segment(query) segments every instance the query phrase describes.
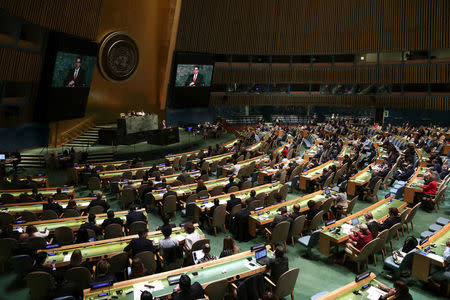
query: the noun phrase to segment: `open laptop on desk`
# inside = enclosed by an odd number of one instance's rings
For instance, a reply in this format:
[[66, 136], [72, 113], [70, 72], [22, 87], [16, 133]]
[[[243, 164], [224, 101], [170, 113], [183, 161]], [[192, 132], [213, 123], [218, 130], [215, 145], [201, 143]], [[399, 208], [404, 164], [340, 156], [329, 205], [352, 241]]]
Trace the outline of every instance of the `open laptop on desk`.
[[204, 257], [204, 253], [203, 250], [196, 250], [198, 251], [193, 251], [192, 253], [192, 257], [195, 264], [198, 264], [203, 257]]
[[261, 265], [268, 265], [270, 259], [267, 257], [267, 253], [266, 246], [255, 251], [255, 258], [257, 263]]

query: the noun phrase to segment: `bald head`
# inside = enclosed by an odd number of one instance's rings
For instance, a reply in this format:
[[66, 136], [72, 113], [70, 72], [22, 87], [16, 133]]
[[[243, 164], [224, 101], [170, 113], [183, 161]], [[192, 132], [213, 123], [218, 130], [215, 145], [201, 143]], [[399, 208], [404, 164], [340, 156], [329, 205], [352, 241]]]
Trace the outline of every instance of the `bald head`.
[[19, 241], [22, 242], [28, 242], [29, 238], [29, 237], [28, 233], [22, 233], [19, 237]]

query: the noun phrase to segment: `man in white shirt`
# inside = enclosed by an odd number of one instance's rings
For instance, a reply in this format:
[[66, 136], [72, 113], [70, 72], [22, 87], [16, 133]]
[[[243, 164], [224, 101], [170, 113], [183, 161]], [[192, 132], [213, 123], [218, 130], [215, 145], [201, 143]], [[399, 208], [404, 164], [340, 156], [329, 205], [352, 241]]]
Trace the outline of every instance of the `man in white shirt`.
[[240, 164], [236, 163], [233, 168], [233, 176], [237, 176], [241, 167]]
[[164, 239], [160, 240], [160, 245], [159, 243], [160, 248], [170, 248], [178, 246], [178, 241], [177, 239], [170, 236], [172, 233], [172, 229], [170, 226], [166, 226], [162, 228], [162, 232], [164, 236]]

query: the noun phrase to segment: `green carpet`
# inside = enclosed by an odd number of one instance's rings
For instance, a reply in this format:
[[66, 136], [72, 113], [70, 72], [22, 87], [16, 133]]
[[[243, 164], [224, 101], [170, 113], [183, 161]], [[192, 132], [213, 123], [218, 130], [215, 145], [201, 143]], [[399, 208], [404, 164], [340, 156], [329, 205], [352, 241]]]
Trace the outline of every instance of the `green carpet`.
[[[300, 271], [294, 293], [296, 299], [308, 299], [313, 295], [322, 291], [332, 291], [353, 281], [355, 277], [356, 266], [350, 261], [344, 265], [333, 264], [333, 257], [327, 258], [314, 249], [312, 260], [301, 257], [305, 250], [298, 242], [294, 246], [288, 245], [289, 264], [291, 268], [298, 267]], [[400, 235], [399, 241], [394, 238], [394, 249], [400, 248], [407, 236], [412, 235], [419, 238], [421, 232], [427, 229], [429, 225], [434, 223], [437, 218], [441, 216], [450, 217], [450, 194], [447, 189], [445, 202], [441, 206], [440, 211], [429, 213], [419, 210], [414, 220], [414, 230], [404, 236]], [[10, 286], [14, 276], [10, 274], [1, 274], [0, 279], [0, 299], [29, 299], [28, 290], [25, 284], [11, 288]], [[412, 295], [415, 300], [428, 299], [443, 299], [423, 289], [421, 283], [413, 277], [403, 278], [408, 284]], [[389, 272], [383, 270], [382, 256], [378, 254], [377, 265], [370, 264], [368, 269], [376, 274], [378, 280], [392, 287], [391, 282], [382, 275]], [[216, 237], [205, 232], [207, 237], [211, 239], [212, 254], [220, 255], [223, 238], [228, 234], [220, 230]], [[53, 171], [49, 173], [51, 186], [56, 186], [65, 182], [65, 171]], [[264, 236], [260, 236], [246, 243], [237, 243], [243, 251], [249, 250], [251, 246], [265, 241]], [[154, 213], [149, 216], [149, 227], [152, 232], [156, 226], [162, 224], [161, 219], [158, 214]], [[108, 200], [114, 210], [120, 210], [120, 201], [110, 196]], [[355, 212], [369, 206], [369, 203], [358, 202], [354, 208]], [[83, 188], [77, 188], [77, 197], [87, 195], [88, 191]], [[173, 222], [177, 224], [184, 222], [184, 219], [179, 212]], [[288, 201], [304, 193], [297, 192], [288, 194]], [[208, 144], [215, 144], [216, 140], [202, 141], [202, 147]], [[380, 190], [379, 196], [381, 200], [384, 196], [386, 191]], [[147, 161], [147, 165], [153, 161]]]

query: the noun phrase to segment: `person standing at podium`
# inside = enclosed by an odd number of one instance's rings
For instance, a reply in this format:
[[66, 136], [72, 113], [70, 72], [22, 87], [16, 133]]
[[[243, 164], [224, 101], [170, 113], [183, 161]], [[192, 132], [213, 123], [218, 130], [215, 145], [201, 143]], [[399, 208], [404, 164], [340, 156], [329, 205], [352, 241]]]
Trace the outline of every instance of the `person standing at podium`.
[[162, 129], [166, 129], [167, 128], [165, 120], [162, 120], [159, 127], [160, 131]]

